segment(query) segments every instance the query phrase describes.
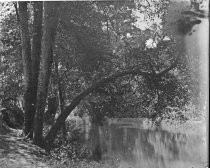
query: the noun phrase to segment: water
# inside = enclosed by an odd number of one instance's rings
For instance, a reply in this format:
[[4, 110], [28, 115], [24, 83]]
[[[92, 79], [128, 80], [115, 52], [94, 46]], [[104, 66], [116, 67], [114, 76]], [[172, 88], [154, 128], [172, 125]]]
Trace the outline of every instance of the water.
[[[102, 154], [102, 160], [110, 164], [115, 164], [119, 168], [204, 168], [207, 164], [207, 144], [205, 140], [206, 137], [205, 132], [205, 127], [201, 127], [200, 124], [193, 124], [198, 129], [195, 131], [190, 130], [191, 128], [177, 130], [172, 128], [170, 128], [172, 131], [162, 128], [158, 128], [143, 125], [143, 119], [112, 119], [102, 127], [98, 129], [100, 138], [99, 139], [100, 147]], [[97, 142], [92, 142], [95, 144]]]

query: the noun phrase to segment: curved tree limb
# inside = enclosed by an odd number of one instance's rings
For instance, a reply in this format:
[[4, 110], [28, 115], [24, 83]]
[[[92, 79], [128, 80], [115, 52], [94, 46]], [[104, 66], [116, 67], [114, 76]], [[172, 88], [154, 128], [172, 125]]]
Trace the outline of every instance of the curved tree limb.
[[94, 91], [94, 90], [103, 85], [105, 85], [110, 82], [116, 79], [117, 78], [129, 75], [139, 75], [146, 76], [150, 75], [150, 73], [139, 70], [139, 68], [135, 68], [135, 69], [126, 70], [124, 71], [115, 73], [108, 76], [96, 82], [92, 85], [86, 89], [78, 95], [73, 99], [70, 105], [68, 105], [58, 117], [55, 123], [51, 128], [49, 132], [45, 138], [46, 147], [50, 147], [50, 144], [52, 144], [56, 136], [58, 131], [59, 131], [62, 124], [68, 116], [81, 101], [84, 98]]
[[140, 75], [144, 77], [156, 78], [164, 75], [175, 67], [176, 67], [178, 61], [175, 61], [172, 65], [159, 73], [155, 74], [147, 72], [141, 71], [139, 67], [134, 68], [136, 69], [131, 69], [119, 72], [117, 72], [101, 79], [93, 84], [78, 95], [74, 98], [70, 104], [71, 105], [68, 105], [58, 117], [55, 123], [51, 128], [49, 132], [46, 136], [44, 140], [45, 141], [45, 145], [47, 149], [50, 149], [50, 146], [53, 142], [56, 136], [62, 125], [65, 121], [66, 119], [69, 115], [81, 101], [83, 99], [99, 87], [102, 86], [106, 85], [108, 83], [113, 81], [117, 78], [123, 77], [129, 75]]

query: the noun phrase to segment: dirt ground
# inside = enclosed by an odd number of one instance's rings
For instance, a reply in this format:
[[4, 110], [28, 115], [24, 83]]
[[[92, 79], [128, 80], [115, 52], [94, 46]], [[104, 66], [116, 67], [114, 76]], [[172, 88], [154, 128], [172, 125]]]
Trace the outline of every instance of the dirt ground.
[[0, 128], [0, 168], [47, 168], [51, 167], [47, 163], [47, 156], [44, 150], [41, 149], [29, 142], [28, 142], [19, 136], [20, 132], [16, 130], [5, 130], [4, 128]]

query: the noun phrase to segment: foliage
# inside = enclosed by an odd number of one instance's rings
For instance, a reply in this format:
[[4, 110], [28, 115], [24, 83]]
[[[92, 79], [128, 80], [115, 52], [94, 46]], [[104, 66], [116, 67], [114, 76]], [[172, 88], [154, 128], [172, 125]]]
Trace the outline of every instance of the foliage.
[[24, 119], [24, 115], [22, 111], [16, 107], [17, 108], [12, 107], [14, 108], [11, 107], [9, 108], [1, 109], [2, 117], [4, 118], [2, 118], [5, 123], [10, 127], [16, 129], [21, 129], [23, 126]]
[[[159, 78], [148, 78], [133, 76], [129, 77], [125, 77], [118, 79], [114, 82], [109, 84], [104, 87], [100, 87], [90, 96], [88, 101], [83, 105], [88, 111], [87, 113], [92, 117], [92, 121], [101, 124], [103, 121], [105, 116], [108, 117], [115, 117], [119, 118], [128, 117], [143, 117], [150, 118], [154, 119], [164, 114], [164, 109], [169, 106], [172, 108], [178, 108], [180, 111], [190, 99], [190, 89], [185, 85], [190, 82], [186, 80], [187, 74], [182, 73], [185, 69], [180, 62], [180, 66], [177, 66], [174, 70]], [[160, 71], [170, 65], [170, 61], [166, 60], [172, 60], [175, 53], [174, 49], [175, 49], [173, 41], [163, 41], [158, 44], [156, 48], [152, 48], [144, 50], [143, 51], [138, 48], [134, 48], [129, 50], [129, 56], [135, 60], [134, 62], [138, 64], [142, 63], [142, 69], [153, 72], [154, 71]], [[78, 115], [82, 115], [81, 113]]]
[[[66, 105], [77, 100], [77, 96], [98, 81], [114, 73], [136, 68], [143, 72], [148, 72], [149, 76], [132, 75], [121, 77], [110, 81], [105, 85], [98, 87], [90, 93], [87, 97], [77, 104], [78, 115], [88, 114], [94, 123], [102, 124], [105, 117], [143, 117], [153, 119], [161, 118], [180, 119], [184, 121], [188, 118], [188, 108], [196, 109], [195, 107], [200, 98], [199, 82], [197, 78], [197, 72], [193, 72], [193, 68], [189, 66], [185, 54], [181, 48], [178, 55], [175, 38], [165, 33], [163, 28], [166, 23], [165, 19], [166, 9], [168, 5], [168, 1], [142, 0], [140, 1], [123, 1], [65, 2], [60, 12], [60, 16], [55, 43], [54, 54], [53, 52], [54, 65], [51, 76], [48, 96], [57, 95], [58, 87], [59, 82], [63, 92], [64, 104]], [[7, 98], [11, 97], [16, 99], [22, 95], [23, 76], [20, 49], [20, 35], [15, 10], [12, 3], [2, 3], [3, 5], [8, 4], [10, 8], [3, 8], [7, 11], [3, 17], [1, 16], [1, 65], [0, 72], [1, 82], [0, 86], [2, 90], [0, 94], [2, 103]], [[56, 151], [60, 156], [63, 150], [72, 151], [68, 155], [73, 157], [76, 152], [77, 158], [83, 147], [75, 149], [78, 144], [74, 144], [71, 138], [66, 147], [61, 145], [60, 139], [55, 143], [60, 145], [61, 150]], [[27, 5], [30, 16], [29, 23], [30, 34], [33, 17], [31, 5]], [[170, 68], [164, 75], [156, 76], [159, 73]], [[198, 60], [193, 60], [193, 65], [197, 65]], [[58, 74], [56, 71], [56, 65], [58, 69]]]
[[5, 2], [0, 4], [1, 8], [0, 15], [0, 23], [1, 27], [0, 36], [0, 62], [1, 66], [0, 71], [0, 89], [1, 87], [0, 99], [3, 101], [9, 99], [16, 99], [21, 95], [22, 87], [22, 67], [21, 56], [20, 35], [19, 30], [17, 24], [17, 20], [13, 6], [13, 4], [8, 2]]
[[[159, 58], [155, 58], [153, 54], [158, 52], [161, 54], [155, 54], [160, 57], [163, 55], [162, 46], [155, 49], [148, 49], [145, 53], [145, 42], [152, 36], [148, 36], [148, 32], [153, 33], [155, 38], [155, 30], [140, 30], [135, 24], [137, 20], [133, 10], [140, 10], [138, 5], [132, 2], [98, 2], [94, 3], [85, 2], [81, 3], [72, 3], [71, 6], [65, 5], [63, 16], [61, 22], [57, 44], [57, 56], [61, 64], [63, 59], [65, 59], [64, 65], [60, 66], [60, 70], [68, 79], [65, 89], [67, 93], [71, 93], [67, 99], [71, 99], [73, 95], [77, 94], [88, 86], [92, 82], [105, 75], [118, 69], [123, 69], [130, 66], [136, 66], [141, 65], [143, 70], [151, 70], [149, 63], [151, 58], [154, 63], [158, 65], [155, 70], [160, 70], [171, 64], [165, 61], [169, 60], [173, 57], [173, 53], [167, 53], [171, 57], [170, 59], [166, 57], [161, 63]], [[132, 99], [126, 101], [126, 97], [129, 97], [129, 93], [127, 90], [127, 96], [122, 94], [117, 97], [111, 88], [112, 95], [106, 96], [102, 95], [97, 108], [89, 113], [94, 115], [98, 111], [102, 111], [97, 113], [98, 116], [120, 117], [135, 117], [140, 116], [137, 111], [141, 108], [138, 102], [138, 96], [134, 95]], [[125, 78], [120, 82], [116, 82], [107, 86], [104, 90], [109, 90], [110, 87], [121, 89], [122, 85], [121, 83], [128, 81], [132, 83], [129, 87], [131, 91], [135, 92], [135, 89], [131, 89], [136, 81], [129, 78]], [[85, 104], [80, 106], [82, 111], [89, 107], [94, 97], [100, 97], [98, 92], [89, 99], [90, 102], [83, 101]], [[146, 86], [145, 79], [139, 78], [140, 80], [137, 84], [141, 83], [142, 89], [138, 94], [147, 94], [142, 92]], [[129, 106], [125, 106], [130, 102], [137, 102], [132, 105], [139, 108], [132, 111]], [[110, 49], [112, 48], [115, 54], [110, 55]], [[77, 6], [85, 6], [82, 11]], [[162, 11], [163, 13], [159, 14], [160, 19], [165, 12]], [[141, 38], [140, 44], [137, 42], [140, 36]], [[89, 70], [88, 71], [87, 66], [95, 69]], [[150, 19], [158, 16], [154, 14]], [[103, 110], [99, 110], [100, 106], [103, 106]], [[102, 51], [98, 53], [98, 47]], [[132, 40], [127, 37], [128, 33]], [[99, 65], [95, 70], [97, 64], [98, 61]], [[158, 10], [162, 10], [160, 5]], [[66, 54], [70, 56], [66, 59]], [[109, 106], [112, 110], [107, 110]], [[169, 48], [165, 53], [170, 51]], [[112, 111], [116, 111], [117, 115]], [[97, 17], [94, 16], [97, 12]], [[67, 21], [66, 17], [70, 18]], [[104, 111], [109, 111], [108, 114]], [[147, 9], [149, 14], [149, 9]], [[64, 54], [65, 58], [62, 55]]]
[[19, 29], [17, 26], [17, 20], [15, 10], [12, 3], [8, 2], [2, 2], [0, 5], [0, 27], [1, 25], [0, 34], [0, 91], [1, 89], [0, 95], [0, 99], [1, 105], [4, 109], [2, 111], [3, 116], [3, 120], [7, 123], [7, 125], [13, 128], [21, 128], [23, 125], [23, 113], [20, 108], [22, 107], [19, 102], [19, 98], [22, 93], [22, 68], [21, 55], [20, 36]]
[[85, 168], [114, 168], [117, 166], [108, 165], [106, 164], [93, 161], [82, 160], [76, 161], [67, 160], [63, 162], [59, 162], [53, 161], [53, 163], [52, 168], [82, 168], [80, 167]]
[[[84, 144], [83, 131], [81, 128], [76, 125], [76, 121], [72, 119], [70, 120], [68, 120], [65, 125], [67, 130], [65, 140], [63, 138], [62, 132], [59, 133], [54, 143], [53, 148], [50, 152], [50, 156], [55, 159], [61, 161], [69, 159], [72, 160], [80, 159], [84, 159], [89, 157], [89, 152], [87, 146]], [[46, 129], [48, 128], [46, 127], [45, 127]]]
[[106, 168], [114, 166], [115, 165], [108, 165], [98, 162], [93, 161], [90, 157], [90, 150], [84, 142], [83, 138], [83, 134], [82, 130], [77, 127], [75, 122], [76, 121], [71, 119], [66, 122], [66, 129], [68, 130], [66, 139], [64, 142], [60, 132], [54, 144], [53, 148], [50, 152], [50, 163], [53, 167], [57, 168], [74, 167], [79, 167], [77, 168], [84, 167], [90, 168], [94, 167], [99, 168], [97, 167], [102, 167]]
[[204, 121], [205, 119], [205, 109], [201, 109], [199, 108], [191, 102], [188, 104], [187, 104], [181, 109], [177, 107], [173, 107], [175, 108], [169, 106], [164, 109], [164, 112], [162, 118], [163, 121], [166, 121], [173, 124], [175, 122], [183, 123], [184, 122], [188, 120], [191, 121]]
[[52, 157], [57, 160], [61, 160], [70, 159], [74, 160], [77, 159], [82, 159], [87, 158], [89, 153], [88, 154], [88, 150], [87, 148], [84, 144], [74, 141], [76, 142], [66, 142], [66, 144], [62, 144], [62, 145], [58, 147], [53, 149], [50, 154], [51, 156]]

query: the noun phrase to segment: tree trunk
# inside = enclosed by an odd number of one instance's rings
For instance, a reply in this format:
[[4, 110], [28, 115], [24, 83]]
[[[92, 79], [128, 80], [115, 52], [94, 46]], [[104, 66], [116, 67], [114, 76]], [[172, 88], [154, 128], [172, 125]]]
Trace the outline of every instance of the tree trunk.
[[44, 118], [46, 119], [44, 119], [46, 123], [52, 125], [54, 123], [55, 117], [56, 112], [58, 107], [57, 98], [58, 97], [54, 96], [52, 97], [48, 97], [48, 104], [47, 102], [48, 106], [47, 104], [48, 109], [45, 113], [45, 117]]
[[43, 7], [43, 2], [34, 2], [33, 7], [34, 16], [32, 38], [32, 49], [31, 53], [32, 65], [32, 80], [33, 80], [32, 84], [31, 97], [33, 105], [31, 109], [30, 126], [30, 133], [29, 137], [32, 138], [33, 136], [33, 125], [36, 109], [37, 88], [38, 83], [38, 79], [40, 63], [41, 45], [42, 29], [42, 25]]
[[[62, 113], [64, 108], [64, 100], [62, 91], [62, 87], [61, 80], [58, 69], [58, 62], [57, 58], [54, 62], [55, 67], [55, 71], [57, 80], [58, 97], [59, 103], [60, 113]], [[62, 127], [62, 134], [63, 140], [65, 143], [66, 137], [66, 129], [65, 120]]]
[[27, 6], [27, 2], [18, 2], [19, 6], [20, 27], [21, 35], [22, 54], [23, 65], [24, 81], [24, 109], [25, 113], [24, 124], [24, 133], [27, 134], [28, 134], [31, 128], [31, 111], [33, 108], [33, 103], [31, 95], [32, 85], [32, 72], [31, 65], [32, 67], [31, 53], [31, 49], [29, 32], [28, 27], [28, 17]]
[[58, 21], [59, 5], [60, 7], [61, 2], [46, 2], [48, 1], [44, 2], [44, 9], [43, 16], [44, 14], [43, 27], [42, 47], [41, 52], [41, 67], [39, 77], [37, 96], [36, 113], [34, 127], [34, 143], [40, 146], [42, 145], [42, 138], [43, 120], [43, 116], [45, 109], [47, 95], [50, 76], [51, 72], [51, 68], [53, 59], [53, 50], [56, 32], [57, 25]]

